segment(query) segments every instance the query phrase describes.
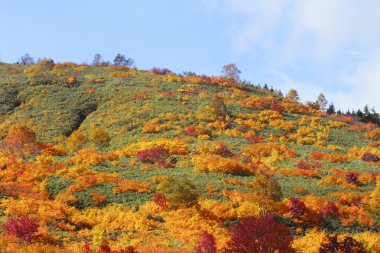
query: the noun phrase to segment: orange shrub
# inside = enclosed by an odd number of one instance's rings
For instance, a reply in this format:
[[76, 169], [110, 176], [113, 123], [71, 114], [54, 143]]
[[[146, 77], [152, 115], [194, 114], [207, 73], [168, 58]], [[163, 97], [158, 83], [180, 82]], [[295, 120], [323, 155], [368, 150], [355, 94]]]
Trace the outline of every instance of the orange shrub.
[[147, 95], [143, 93], [134, 93], [132, 96], [134, 100], [140, 101], [141, 100], [145, 100], [147, 97]]
[[249, 145], [243, 148], [242, 149], [243, 154], [259, 159], [270, 155], [274, 152], [272, 151], [277, 151], [280, 156], [290, 157], [294, 157], [297, 155], [296, 154], [295, 150], [293, 150], [289, 149], [284, 143], [280, 145], [276, 143], [272, 143], [268, 142], [270, 143], [258, 143]]
[[110, 134], [106, 130], [99, 128], [94, 125], [91, 125], [90, 128], [90, 140], [96, 147], [100, 147], [100, 148], [109, 146], [110, 139]]
[[348, 159], [347, 155], [343, 154], [326, 154], [325, 159], [330, 162], [335, 163], [342, 163], [347, 161]]
[[353, 120], [354, 119], [350, 116], [348, 116], [342, 115], [334, 114], [330, 116], [333, 118], [335, 118], [339, 120], [347, 123], [351, 123]]
[[138, 182], [133, 180], [127, 179], [122, 180], [124, 181], [119, 182], [119, 184], [118, 186], [114, 188], [114, 194], [116, 194], [128, 191], [136, 191], [141, 193], [145, 192], [146, 193], [150, 193], [153, 191], [150, 189], [151, 183], [147, 182]]
[[378, 140], [380, 139], [380, 128], [377, 128], [377, 129], [370, 131], [369, 132], [365, 134], [365, 137], [369, 139]]
[[222, 179], [223, 183], [233, 185], [244, 185], [244, 183], [236, 179], [223, 179], [223, 181]]
[[213, 154], [203, 154], [199, 155], [193, 156], [192, 160], [195, 166], [195, 171], [202, 172], [213, 172], [229, 174], [245, 175], [249, 175], [253, 173], [247, 169], [245, 165], [239, 161], [227, 158], [224, 158], [221, 156]]
[[67, 138], [66, 143], [70, 151], [74, 152], [80, 150], [87, 142], [87, 138], [83, 133], [78, 130], [72, 132], [70, 136]]
[[323, 160], [321, 159], [334, 163], [342, 163], [347, 161], [348, 160], [348, 156], [344, 154], [334, 154], [318, 152], [313, 152], [309, 154], [309, 156], [310, 158], [316, 160]]
[[313, 152], [309, 154], [309, 157], [312, 159], [317, 160], [321, 160], [323, 159], [325, 154], [320, 152]]
[[90, 195], [92, 196], [92, 200], [95, 205], [99, 205], [105, 202], [107, 198], [106, 195], [101, 195], [97, 192], [94, 192]]
[[74, 184], [68, 187], [66, 191], [68, 193], [78, 192], [83, 190], [83, 189], [92, 187], [105, 183], [112, 183], [121, 182], [120, 175], [119, 175], [115, 173], [111, 174], [107, 173], [96, 173], [96, 174], [80, 176], [76, 178], [76, 184]]
[[116, 72], [112, 72], [108, 75], [111, 77], [118, 77], [124, 79], [126, 79], [130, 77], [130, 74], [124, 72], [120, 72], [114, 71]]
[[103, 154], [95, 149], [91, 148], [85, 148], [81, 150], [80, 150], [74, 154], [74, 156], [68, 159], [68, 162], [71, 163], [82, 163], [88, 165], [97, 165], [105, 161]]

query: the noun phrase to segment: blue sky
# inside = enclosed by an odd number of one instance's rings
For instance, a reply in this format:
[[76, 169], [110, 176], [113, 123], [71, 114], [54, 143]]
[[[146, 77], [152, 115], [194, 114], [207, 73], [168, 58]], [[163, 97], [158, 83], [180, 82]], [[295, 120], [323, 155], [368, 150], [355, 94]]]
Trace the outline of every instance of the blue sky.
[[94, 53], [101, 53], [105, 60], [111, 60], [118, 52], [135, 59], [137, 68], [148, 69], [154, 66], [167, 67], [175, 72], [190, 71], [212, 75], [219, 75], [222, 66], [229, 63], [236, 63], [242, 72], [242, 79], [262, 84], [267, 83], [286, 92], [291, 88], [297, 89], [303, 100], [315, 100], [319, 93], [323, 92], [328, 99], [344, 110], [361, 107], [368, 104], [380, 111], [380, 20], [377, 15], [380, 11], [380, 2], [369, 0], [233, 0], [106, 0], [71, 0], [59, 1], [37, 0], [13, 0], [0, 2], [0, 59], [5, 62], [14, 62], [27, 52], [35, 58], [50, 57], [59, 62], [70, 61], [91, 63]]

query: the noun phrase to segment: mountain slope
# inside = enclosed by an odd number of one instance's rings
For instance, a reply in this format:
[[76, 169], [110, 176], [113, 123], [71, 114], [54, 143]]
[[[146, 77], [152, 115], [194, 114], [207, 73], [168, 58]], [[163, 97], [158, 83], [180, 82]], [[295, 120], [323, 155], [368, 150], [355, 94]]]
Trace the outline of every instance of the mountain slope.
[[[55, 64], [44, 61], [30, 66], [0, 64], [0, 133], [2, 137], [0, 164], [3, 169], [0, 176], [2, 221], [5, 225], [18, 217], [27, 216], [38, 224], [41, 237], [26, 240], [31, 247], [38, 247], [37, 242], [42, 241], [49, 247], [62, 247], [77, 253], [84, 242], [91, 242], [92, 250], [99, 250], [102, 244], [116, 251], [132, 245], [140, 252], [147, 252], [148, 247], [156, 247], [163, 252], [179, 250], [193, 252], [203, 232], [208, 231], [215, 239], [218, 252], [231, 246], [231, 225], [250, 217], [262, 217], [267, 213], [276, 214], [276, 222], [284, 223], [291, 232], [294, 247], [301, 250], [309, 235], [316, 232], [323, 240], [324, 230], [330, 233], [350, 233], [369, 250], [375, 249], [370, 241], [380, 240], [377, 232], [379, 228], [377, 206], [380, 201], [375, 190], [380, 158], [380, 130], [373, 125], [357, 123], [347, 116], [329, 115], [259, 87], [237, 83], [228, 78], [200, 76], [192, 73], [182, 76], [160, 70], [144, 71], [116, 66], [94, 67], [69, 63]], [[9, 240], [9, 251], [19, 250], [16, 242], [23, 239], [15, 233], [13, 238], [4, 237], [0, 240], [3, 245]], [[308, 243], [318, 249], [323, 244], [317, 240]]]

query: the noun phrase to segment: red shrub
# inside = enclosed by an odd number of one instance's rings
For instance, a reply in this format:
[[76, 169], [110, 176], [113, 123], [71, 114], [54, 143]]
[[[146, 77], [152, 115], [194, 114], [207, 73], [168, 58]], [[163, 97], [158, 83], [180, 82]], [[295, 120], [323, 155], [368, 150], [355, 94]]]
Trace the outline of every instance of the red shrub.
[[300, 160], [297, 165], [297, 168], [302, 169], [312, 169], [311, 165], [302, 160]]
[[328, 201], [322, 210], [321, 210], [320, 214], [324, 216], [325, 217], [337, 217], [339, 213], [338, 214], [338, 209], [335, 203], [336, 202], [330, 201], [329, 202]]
[[107, 245], [106, 244], [100, 245], [100, 251], [96, 250], [91, 250], [91, 244], [88, 242], [87, 241], [84, 245], [84, 253], [138, 253], [135, 248], [136, 247], [130, 246], [127, 247], [127, 248], [120, 250], [115, 251], [111, 250], [111, 248]]
[[232, 228], [231, 233], [231, 239], [227, 245], [226, 253], [233, 253], [237, 252], [242, 253], [260, 252], [264, 253], [275, 252], [291, 252], [295, 251], [291, 248], [292, 236], [288, 228], [283, 224], [279, 223], [275, 220], [273, 215], [269, 215], [264, 217], [258, 218], [253, 217], [242, 219], [240, 223]]
[[101, 253], [111, 253], [111, 249], [107, 244], [104, 244], [100, 245], [100, 247]]
[[273, 101], [272, 98], [268, 98], [265, 97], [261, 98], [254, 104], [254, 108], [259, 109], [268, 109], [270, 108]]
[[346, 182], [352, 184], [359, 185], [358, 177], [357, 174], [353, 173], [354, 172], [350, 172], [346, 174]]
[[169, 150], [161, 146], [149, 149], [142, 150], [137, 152], [137, 156], [138, 160], [144, 163], [150, 163], [152, 164], [157, 163], [159, 166], [164, 167], [173, 167], [176, 162], [177, 162], [175, 158], [171, 159], [168, 163], [166, 160], [170, 155]]
[[138, 253], [138, 251], [136, 251], [135, 247], [131, 246], [128, 246], [126, 249], [118, 251], [112, 252], [115, 253]]
[[259, 136], [259, 137], [252, 138], [251, 141], [255, 143], [261, 142], [264, 138], [263, 136]]
[[279, 112], [280, 114], [284, 114], [283, 113], [285, 109], [277, 100], [275, 100], [271, 103], [270, 108], [271, 110]]
[[234, 156], [234, 154], [228, 149], [227, 145], [223, 142], [219, 142], [218, 144], [218, 148], [214, 151], [214, 153], [221, 156], [225, 158], [230, 158]]
[[215, 240], [214, 236], [205, 231], [202, 235], [196, 251], [198, 253], [215, 253], [216, 251], [215, 244]]
[[369, 162], [379, 162], [380, 160], [380, 158], [375, 154], [369, 152], [365, 152], [362, 156], [361, 159], [362, 161]]
[[289, 207], [289, 211], [292, 217], [295, 218], [300, 218], [307, 210], [305, 205], [304, 202], [298, 199], [294, 198], [290, 198], [290, 201], [291, 203]]
[[164, 96], [169, 97], [174, 96], [175, 95], [173, 91], [167, 91], [163, 93]]
[[187, 91], [186, 91], [182, 94], [187, 95], [198, 95], [200, 91], [198, 90], [189, 90]]
[[172, 73], [169, 69], [165, 68], [161, 69], [162, 68], [153, 67], [151, 70], [152, 73], [158, 75], [165, 75], [171, 73]]
[[167, 200], [165, 196], [166, 195], [164, 195], [160, 193], [155, 193], [153, 197], [153, 202], [154, 202], [159, 206], [162, 211], [166, 210], [168, 208], [167, 204]]
[[309, 154], [310, 158], [316, 160], [320, 160], [324, 158], [325, 156], [325, 154], [320, 152], [314, 151], [316, 152], [313, 152]]
[[190, 136], [197, 136], [196, 127], [197, 126], [191, 125], [189, 126], [184, 130], [182, 132]]
[[297, 165], [297, 168], [302, 169], [308, 170], [309, 169], [322, 168], [323, 165], [319, 162], [315, 162], [317, 161], [310, 163], [312, 162], [305, 162], [304, 160], [300, 160]]
[[349, 253], [364, 253], [366, 252], [362, 244], [358, 242], [354, 239], [351, 237], [345, 237], [343, 241], [339, 242], [338, 239], [337, 235], [333, 235], [331, 236], [327, 235], [325, 238], [325, 242], [321, 244], [321, 248], [320, 246], [319, 251], [321, 253], [336, 253], [340, 252]]
[[86, 253], [90, 253], [91, 251], [91, 244], [89, 242], [85, 242], [84, 245], [84, 252]]
[[9, 235], [13, 235], [18, 237], [21, 240], [29, 242], [32, 240], [33, 236], [34, 233], [38, 231], [38, 229], [39, 225], [35, 222], [26, 216], [23, 216], [19, 218], [9, 218], [6, 223], [4, 227], [5, 233]]

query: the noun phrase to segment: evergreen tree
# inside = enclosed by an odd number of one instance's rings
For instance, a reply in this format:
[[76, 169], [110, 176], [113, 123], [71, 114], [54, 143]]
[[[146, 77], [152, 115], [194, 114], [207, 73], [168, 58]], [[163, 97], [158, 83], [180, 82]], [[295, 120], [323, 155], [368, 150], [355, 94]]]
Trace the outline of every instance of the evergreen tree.
[[371, 115], [368, 105], [366, 105], [363, 109], [363, 116], [361, 121], [367, 123], [371, 121]]
[[371, 111], [371, 122], [376, 124], [380, 125], [380, 117], [378, 113], [376, 112], [374, 108], [372, 108]]
[[359, 119], [361, 121], [362, 120], [364, 115], [362, 111], [359, 109], [358, 109], [356, 113], [356, 115]]
[[333, 103], [330, 103], [330, 104], [327, 110], [325, 111], [329, 114], [335, 114], [335, 107]]

